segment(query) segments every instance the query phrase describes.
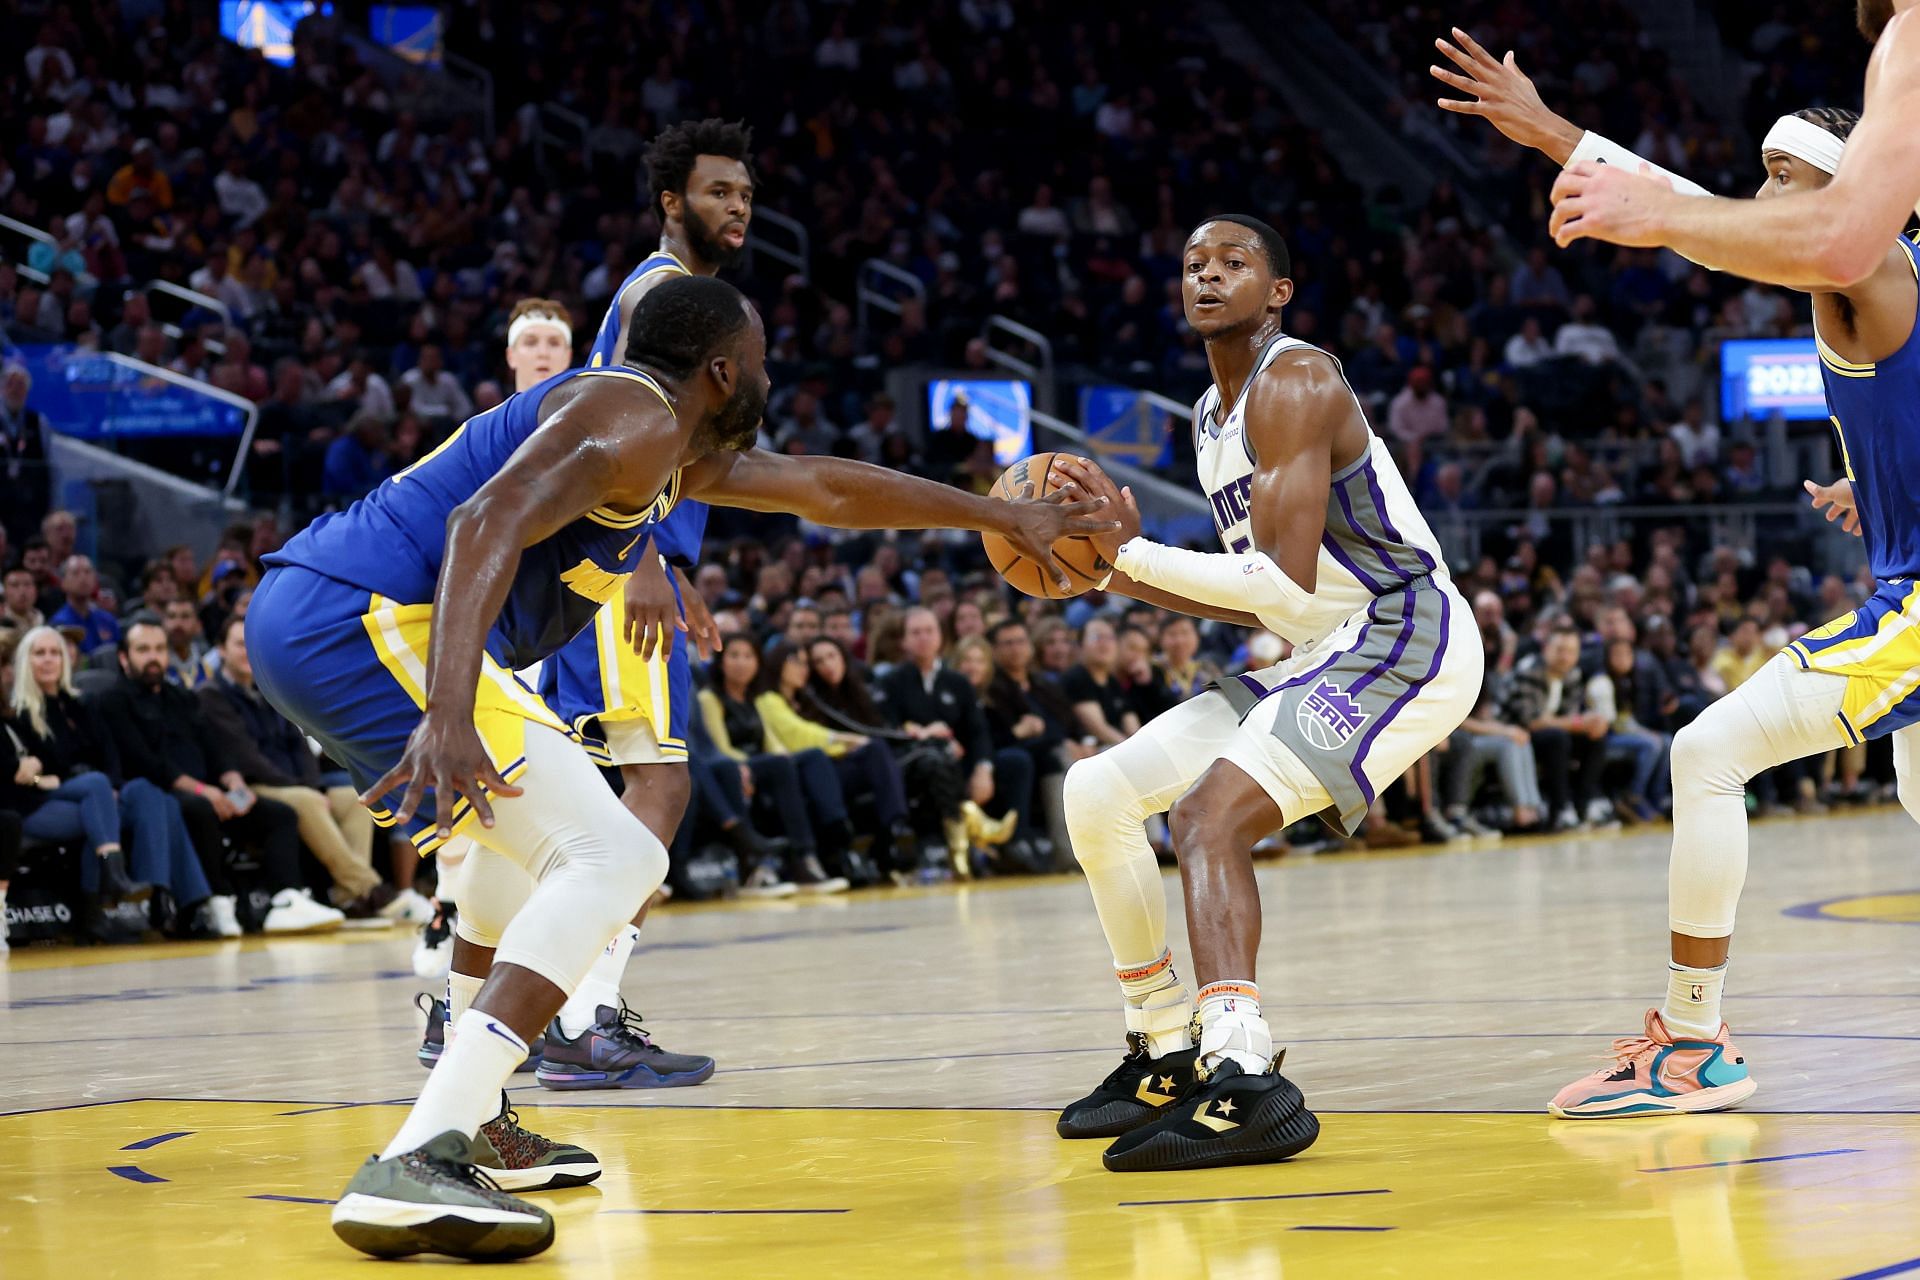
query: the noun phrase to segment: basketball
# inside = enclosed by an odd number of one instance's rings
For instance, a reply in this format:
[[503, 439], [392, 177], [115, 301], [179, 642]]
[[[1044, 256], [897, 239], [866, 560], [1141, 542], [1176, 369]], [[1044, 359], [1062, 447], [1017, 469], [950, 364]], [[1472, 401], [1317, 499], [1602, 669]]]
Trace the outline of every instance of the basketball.
[[[1070, 586], [1062, 591], [1044, 568], [1016, 549], [1007, 539], [995, 533], [981, 534], [986, 553], [994, 568], [1016, 589], [1031, 596], [1053, 599], [1070, 598], [1095, 588], [1112, 572], [1112, 566], [1101, 556], [1091, 541], [1082, 537], [1063, 538], [1054, 543], [1053, 552], [1069, 576]], [[1047, 451], [1020, 460], [1004, 471], [992, 487], [991, 496], [1010, 501], [1024, 497], [1041, 498], [1070, 482], [1063, 471], [1056, 474], [1054, 462], [1063, 455]]]

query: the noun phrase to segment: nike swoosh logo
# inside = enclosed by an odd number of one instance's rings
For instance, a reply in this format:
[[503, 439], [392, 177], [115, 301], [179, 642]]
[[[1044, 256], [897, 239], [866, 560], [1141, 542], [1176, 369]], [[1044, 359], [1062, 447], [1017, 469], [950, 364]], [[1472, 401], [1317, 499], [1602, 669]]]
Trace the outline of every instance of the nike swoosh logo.
[[502, 1027], [496, 1022], [489, 1020], [485, 1025], [487, 1030], [519, 1049], [522, 1053], [526, 1053], [526, 1046], [519, 1038], [508, 1030]]

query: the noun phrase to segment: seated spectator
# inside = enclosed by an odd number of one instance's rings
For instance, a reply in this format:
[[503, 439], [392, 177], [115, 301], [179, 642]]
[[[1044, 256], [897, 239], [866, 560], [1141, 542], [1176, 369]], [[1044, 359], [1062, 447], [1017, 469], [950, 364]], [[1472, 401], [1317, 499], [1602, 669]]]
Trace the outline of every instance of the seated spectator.
[[[880, 678], [877, 691], [881, 703], [911, 737], [944, 744], [968, 774], [967, 797], [995, 818], [1015, 814], [1016, 842], [1029, 841], [1019, 822], [1030, 818], [1034, 769], [1027, 753], [1017, 750], [997, 751], [976, 694], [964, 676], [943, 666], [940, 660], [942, 637], [939, 621], [932, 611], [921, 606], [906, 613], [902, 641], [902, 661]], [[1013, 853], [1015, 862], [1026, 861], [1028, 847]]]
[[402, 374], [401, 382], [411, 393], [409, 409], [432, 426], [445, 430], [465, 421], [473, 412], [472, 402], [455, 377], [445, 369], [443, 352], [437, 344], [427, 343], [420, 348], [417, 366]]
[[1174, 705], [1176, 700], [1164, 677], [1153, 661], [1153, 645], [1146, 630], [1129, 625], [1119, 632], [1116, 674], [1120, 681], [1127, 706], [1139, 723], [1144, 725]]
[[[227, 918], [210, 909], [210, 891], [177, 803], [163, 790], [144, 778], [122, 779], [112, 740], [93, 710], [74, 695], [69, 647], [51, 627], [28, 632], [16, 654], [4, 715], [8, 730], [0, 744], [0, 754], [16, 752], [12, 767], [0, 759], [0, 777], [37, 788], [32, 804], [0, 799], [0, 805], [28, 815], [27, 834], [49, 839], [87, 839], [97, 854], [124, 845], [128, 871], [104, 878], [124, 890], [126, 878], [159, 890], [149, 916], [162, 931], [181, 937], [220, 937]], [[85, 858], [80, 866], [82, 891], [92, 897], [100, 893], [104, 858]]]
[[38, 587], [32, 571], [23, 565], [17, 565], [7, 569], [0, 583], [4, 593], [0, 597], [0, 628], [9, 628], [22, 635], [47, 623], [45, 616], [37, 607]]
[[1605, 719], [1589, 711], [1585, 704], [1585, 681], [1579, 669], [1580, 636], [1576, 625], [1565, 620], [1552, 631], [1539, 653], [1529, 655], [1516, 665], [1513, 683], [1501, 718], [1526, 729], [1530, 734], [1540, 781], [1556, 829], [1568, 830], [1607, 819], [1608, 807], [1598, 793], [1606, 757], [1602, 743], [1609, 727]]
[[163, 558], [148, 561], [140, 576], [141, 595], [123, 606], [122, 614], [125, 619], [143, 613], [156, 617], [163, 617], [167, 605], [179, 597], [179, 586], [170, 566]]
[[1605, 718], [1609, 728], [1603, 743], [1609, 759], [1625, 759], [1632, 767], [1627, 789], [1615, 797], [1615, 810], [1643, 822], [1657, 819], [1661, 808], [1670, 808], [1667, 761], [1672, 737], [1656, 726], [1662, 724], [1673, 700], [1662, 673], [1651, 657], [1636, 650], [1634, 640], [1623, 636], [1609, 641], [1604, 649], [1603, 666], [1588, 683], [1587, 695], [1595, 714]]
[[1471, 807], [1481, 771], [1490, 764], [1494, 767], [1512, 815], [1512, 828], [1525, 832], [1539, 825], [1544, 807], [1530, 735], [1526, 728], [1500, 720], [1497, 693], [1499, 680], [1490, 663], [1478, 703], [1450, 739], [1447, 754], [1448, 792], [1445, 816], [1450, 823], [1471, 835], [1484, 834], [1485, 828], [1474, 815]]
[[391, 461], [387, 448], [386, 421], [362, 408], [346, 425], [345, 429], [326, 449], [320, 489], [321, 496], [345, 504], [367, 494], [392, 472]]
[[197, 688], [196, 695], [218, 755], [258, 796], [286, 804], [296, 813], [300, 839], [333, 877], [333, 899], [348, 919], [399, 918], [410, 906], [372, 870], [373, 820], [352, 785], [324, 785], [318, 763], [302, 732], [267, 702], [254, 685], [245, 639], [245, 619], [230, 617], [223, 626], [220, 669]]
[[1553, 345], [1544, 337], [1538, 316], [1529, 315], [1523, 321], [1520, 329], [1507, 340], [1503, 352], [1504, 363], [1515, 371], [1532, 367], [1552, 358], [1554, 354]]
[[199, 611], [190, 600], [182, 598], [169, 602], [162, 615], [167, 647], [167, 679], [185, 690], [196, 688], [205, 677], [204, 661], [209, 651]]
[[[720, 752], [708, 734], [703, 717], [694, 717], [689, 724], [690, 791], [688, 805], [671, 847], [671, 875], [677, 889], [683, 886], [685, 867], [699, 837], [714, 834], [737, 856], [739, 866], [750, 871], [766, 862], [776, 866], [789, 848], [787, 840], [766, 837], [752, 823], [752, 802], [758, 790], [750, 767]], [[854, 887], [866, 887], [881, 878], [863, 856], [849, 854], [849, 864], [858, 863], [863, 875], [849, 878]], [[786, 777], [795, 792], [778, 806], [790, 805], [804, 817], [806, 807], [790, 770]]]
[[1760, 626], [1756, 620], [1748, 617], [1739, 620], [1725, 643], [1712, 654], [1710, 666], [1724, 687], [1722, 692], [1731, 692], [1750, 678], [1775, 655], [1762, 646]]
[[223, 835], [255, 849], [271, 904], [262, 926], [267, 933], [301, 933], [338, 929], [344, 918], [340, 912], [317, 903], [300, 884], [298, 818], [290, 806], [253, 794], [242, 775], [227, 764], [193, 696], [167, 681], [167, 643], [163, 627], [142, 621], [131, 623], [119, 645], [123, 679], [99, 696], [96, 706], [128, 778], [143, 778], [172, 793], [179, 803], [206, 878], [216, 895], [230, 901], [213, 909], [222, 924], [235, 912], [236, 887], [227, 873]]
[[1575, 298], [1572, 310], [1572, 319], [1563, 324], [1555, 336], [1554, 347], [1556, 355], [1573, 356], [1590, 365], [1600, 365], [1619, 362], [1620, 348], [1614, 334], [1596, 319], [1597, 306], [1592, 296], [1584, 293]]
[[1130, 705], [1125, 690], [1114, 673], [1118, 658], [1118, 644], [1113, 625], [1098, 617], [1084, 624], [1080, 637], [1080, 662], [1061, 677], [1061, 690], [1072, 704], [1081, 734], [1102, 748], [1116, 745], [1139, 730], [1141, 721]]
[[[853, 834], [838, 772], [824, 751], [811, 748], [791, 751], [769, 733], [755, 703], [761, 668], [759, 651], [748, 634], [728, 635], [713, 671], [711, 686], [698, 694], [705, 731], [719, 753], [748, 766], [756, 791], [767, 796], [778, 810], [781, 826], [791, 848], [786, 864], [803, 877], [818, 869], [821, 877], [809, 884], [830, 885], [820, 859], [820, 850], [851, 848]], [[741, 893], [748, 896], [787, 896], [796, 891], [797, 879], [784, 879], [779, 863], [769, 857], [758, 863], [741, 882]]]
[[64, 561], [61, 571], [61, 584], [66, 603], [47, 620], [49, 625], [58, 628], [75, 628], [80, 632], [79, 646], [83, 655], [116, 645], [120, 638], [120, 625], [110, 611], [100, 605], [100, 587], [97, 573], [90, 559], [83, 555], [71, 555]]
[[1199, 659], [1200, 639], [1197, 624], [1192, 617], [1182, 614], [1171, 614], [1160, 623], [1158, 664], [1174, 702], [1184, 701], [1201, 693], [1220, 675], [1217, 665]]
[[51, 548], [43, 533], [27, 537], [21, 544], [20, 564], [33, 575], [36, 593], [35, 604], [40, 613], [51, 615], [65, 605], [65, 595], [61, 585], [61, 578], [56, 570]]

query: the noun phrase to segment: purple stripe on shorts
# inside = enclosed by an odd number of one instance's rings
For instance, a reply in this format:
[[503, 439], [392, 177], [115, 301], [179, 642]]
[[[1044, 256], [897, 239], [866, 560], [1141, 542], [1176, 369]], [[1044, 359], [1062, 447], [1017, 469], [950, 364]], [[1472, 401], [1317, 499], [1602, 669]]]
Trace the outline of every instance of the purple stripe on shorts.
[[1368, 606], [1367, 619], [1358, 632], [1353, 645], [1334, 651], [1322, 662], [1305, 673], [1291, 678], [1269, 689], [1261, 688], [1251, 676], [1243, 674], [1239, 678], [1251, 687], [1258, 688], [1262, 698], [1308, 683], [1318, 677], [1342, 657], [1364, 645], [1368, 632], [1378, 620], [1378, 611], [1381, 601], [1387, 597], [1378, 597]]
[[[1449, 636], [1451, 606], [1447, 591], [1439, 592], [1442, 605], [1438, 640], [1427, 672], [1403, 691], [1364, 733], [1349, 765], [1350, 771], [1368, 805], [1375, 799], [1373, 789], [1363, 769], [1363, 765], [1372, 741], [1397, 714], [1400, 709], [1437, 676], [1446, 652]], [[1414, 616], [1410, 608], [1409, 619]]]
[[1363, 529], [1354, 512], [1351, 500], [1345, 485], [1332, 487], [1353, 534], [1361, 539], [1380, 560], [1383, 566], [1392, 577], [1396, 585], [1403, 585], [1412, 579], [1413, 575], [1396, 564], [1387, 549]]
[[1410, 545], [1393, 524], [1388, 513], [1388, 507], [1369, 453], [1368, 459], [1364, 469], [1367, 479], [1368, 487], [1383, 529], [1396, 542], [1409, 547], [1427, 572], [1432, 573], [1437, 567], [1431, 556], [1421, 548]]
[[1404, 615], [1400, 630], [1387, 656], [1347, 687], [1347, 693], [1356, 698], [1377, 678], [1393, 668], [1403, 654], [1414, 633], [1417, 604], [1415, 589], [1409, 587], [1402, 594]]
[[1386, 592], [1388, 587], [1360, 568], [1344, 550], [1330, 531], [1323, 533], [1322, 546], [1331, 554], [1338, 564], [1345, 569], [1362, 585], [1377, 596]]

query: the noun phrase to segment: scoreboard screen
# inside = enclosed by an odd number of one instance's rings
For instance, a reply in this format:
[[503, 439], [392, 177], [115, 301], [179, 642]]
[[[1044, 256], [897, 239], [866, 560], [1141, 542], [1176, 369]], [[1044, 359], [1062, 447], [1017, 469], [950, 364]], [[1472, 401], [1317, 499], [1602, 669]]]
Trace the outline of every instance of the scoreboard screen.
[[1813, 338], [1728, 340], [1721, 347], [1722, 421], [1768, 418], [1777, 412], [1788, 420], [1824, 420], [1829, 416], [1817, 350]]

